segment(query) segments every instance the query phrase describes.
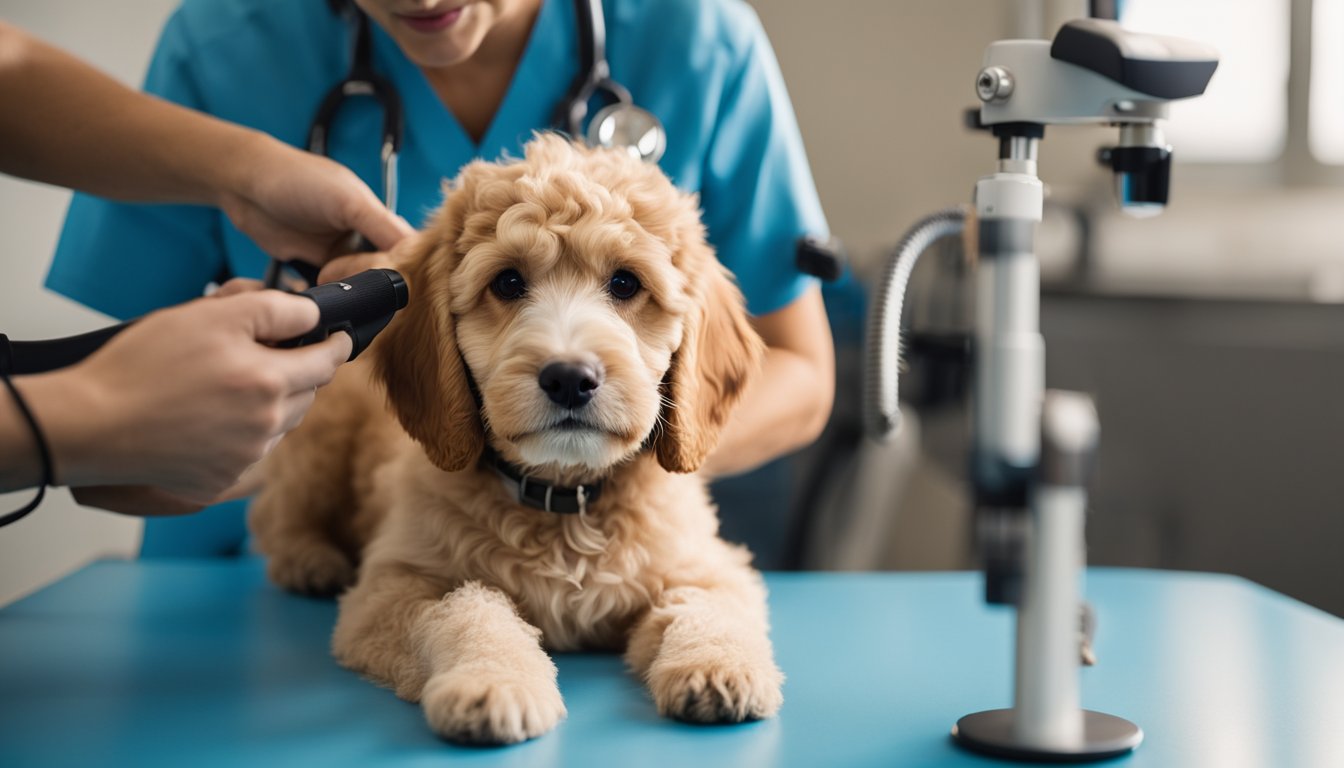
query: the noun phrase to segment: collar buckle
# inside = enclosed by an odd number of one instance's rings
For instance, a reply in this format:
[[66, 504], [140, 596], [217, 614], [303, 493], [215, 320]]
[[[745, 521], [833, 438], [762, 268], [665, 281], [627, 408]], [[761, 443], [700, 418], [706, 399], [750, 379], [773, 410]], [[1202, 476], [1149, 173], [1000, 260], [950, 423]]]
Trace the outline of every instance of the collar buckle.
[[543, 510], [555, 514], [587, 514], [589, 504], [597, 500], [603, 485], [601, 481], [572, 487], [559, 486], [540, 480], [535, 480], [519, 468], [503, 460], [492, 452], [488, 457], [483, 457], [515, 493], [517, 502], [521, 505]]

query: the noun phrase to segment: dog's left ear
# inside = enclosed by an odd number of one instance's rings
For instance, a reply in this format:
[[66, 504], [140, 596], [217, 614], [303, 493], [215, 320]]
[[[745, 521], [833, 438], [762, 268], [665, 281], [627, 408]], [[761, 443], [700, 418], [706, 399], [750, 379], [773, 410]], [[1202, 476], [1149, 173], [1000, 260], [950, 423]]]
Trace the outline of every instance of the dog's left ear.
[[653, 447], [660, 464], [670, 472], [695, 472], [717, 444], [720, 431], [752, 376], [759, 370], [766, 345], [748, 322], [742, 294], [729, 273], [704, 244], [692, 246], [705, 251], [692, 261], [699, 266], [698, 285], [692, 291], [693, 307], [686, 317], [681, 345], [674, 354], [665, 383], [669, 405], [664, 408], [661, 428], [654, 437]]

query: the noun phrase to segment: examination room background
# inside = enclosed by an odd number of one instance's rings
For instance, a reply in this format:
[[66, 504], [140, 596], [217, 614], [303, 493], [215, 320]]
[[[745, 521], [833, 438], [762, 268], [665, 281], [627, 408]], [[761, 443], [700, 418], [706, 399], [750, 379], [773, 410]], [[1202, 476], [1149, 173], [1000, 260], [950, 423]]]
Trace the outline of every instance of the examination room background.
[[[1177, 157], [1170, 208], [1157, 220], [1125, 221], [1109, 202], [1110, 175], [1094, 165], [1094, 149], [1112, 138], [1104, 129], [1050, 130], [1041, 148], [1041, 175], [1051, 194], [1040, 242], [1046, 279], [1042, 307], [1050, 386], [1086, 390], [1097, 397], [1103, 431], [1100, 468], [1089, 525], [1089, 561], [1096, 564], [1207, 570], [1238, 574], [1344, 616], [1344, 407], [1344, 254], [1337, 221], [1344, 212], [1344, 108], [1340, 106], [1335, 145], [1310, 121], [1328, 113], [1320, 93], [1344, 94], [1344, 57], [1313, 44], [1330, 18], [1344, 31], [1344, 0], [1132, 0], [1128, 25], [1205, 40], [1220, 48], [1224, 61], [1199, 111], [1177, 109], [1168, 134]], [[1046, 37], [1066, 18], [1083, 15], [1087, 3], [1061, 0], [837, 0], [754, 0], [783, 68], [831, 227], [848, 248], [856, 274], [867, 281], [906, 227], [926, 212], [968, 200], [976, 178], [994, 170], [994, 140], [962, 128], [962, 111], [976, 103], [972, 83], [985, 45], [1003, 37]], [[811, 508], [796, 510], [803, 566], [850, 569], [945, 569], [973, 567], [961, 453], [966, 449], [964, 407], [912, 408], [909, 430], [893, 449], [860, 445], [853, 461], [835, 471], [826, 494], [800, 487]], [[70, 196], [62, 190], [0, 177], [0, 330], [18, 339], [67, 335], [105, 325], [108, 319], [40, 288]], [[0, 17], [75, 53], [129, 84], [138, 85], [162, 23], [178, 0], [0, 0]], [[0, 604], [13, 600], [98, 556], [135, 556], [142, 524], [137, 520], [78, 508], [62, 490], [34, 515], [0, 532]], [[916, 322], [955, 324], [957, 249], [948, 247], [920, 267], [913, 302]], [[840, 403], [825, 450], [845, 453], [858, 383], [856, 333], [840, 336]]]

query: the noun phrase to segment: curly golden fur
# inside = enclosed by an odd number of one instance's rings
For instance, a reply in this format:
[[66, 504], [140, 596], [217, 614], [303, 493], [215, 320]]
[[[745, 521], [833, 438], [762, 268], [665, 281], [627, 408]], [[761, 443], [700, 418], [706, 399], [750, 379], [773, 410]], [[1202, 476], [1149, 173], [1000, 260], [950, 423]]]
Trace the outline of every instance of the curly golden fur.
[[[748, 323], [740, 293], [707, 244], [694, 197], [678, 192], [658, 170], [618, 152], [593, 151], [545, 134], [530, 143], [522, 160], [503, 164], [473, 163], [447, 188], [446, 203], [423, 233], [394, 255], [411, 288], [411, 302], [360, 362], [347, 367], [268, 462], [266, 488], [253, 505], [251, 525], [276, 583], [301, 592], [343, 592], [332, 648], [339, 661], [421, 705], [432, 729], [455, 741], [511, 743], [546, 733], [565, 715], [553, 664], [543, 649], [621, 648], [664, 715], [702, 723], [769, 717], [780, 707], [782, 678], [769, 643], [764, 584], [749, 564], [751, 554], [718, 538], [716, 512], [696, 471], [761, 359], [763, 345]], [[570, 485], [603, 481], [603, 494], [581, 514], [560, 515], [521, 505], [482, 455], [486, 445], [536, 478]], [[556, 361], [586, 365], [601, 378], [590, 403], [575, 409], [552, 401], [538, 383], [539, 370]], [[526, 290], [512, 299], [491, 288], [497, 275], [516, 269]], [[641, 289], [623, 300], [608, 289], [618, 269], [637, 276]], [[387, 409], [371, 383], [385, 386]]]

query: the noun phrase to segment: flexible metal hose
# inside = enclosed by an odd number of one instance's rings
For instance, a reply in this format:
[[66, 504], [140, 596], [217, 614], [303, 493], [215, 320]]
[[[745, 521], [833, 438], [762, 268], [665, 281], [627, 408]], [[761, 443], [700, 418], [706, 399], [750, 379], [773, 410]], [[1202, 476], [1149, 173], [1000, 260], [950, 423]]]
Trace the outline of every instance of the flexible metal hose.
[[869, 436], [885, 442], [900, 425], [898, 374], [900, 358], [900, 326], [906, 288], [919, 258], [933, 243], [944, 237], [962, 234], [964, 230], [967, 213], [961, 206], [936, 212], [920, 220], [909, 229], [891, 254], [870, 313], [866, 354], [864, 420]]

